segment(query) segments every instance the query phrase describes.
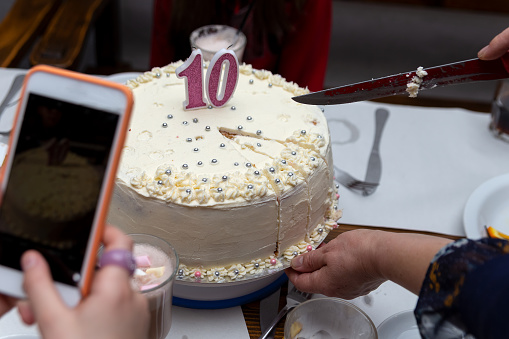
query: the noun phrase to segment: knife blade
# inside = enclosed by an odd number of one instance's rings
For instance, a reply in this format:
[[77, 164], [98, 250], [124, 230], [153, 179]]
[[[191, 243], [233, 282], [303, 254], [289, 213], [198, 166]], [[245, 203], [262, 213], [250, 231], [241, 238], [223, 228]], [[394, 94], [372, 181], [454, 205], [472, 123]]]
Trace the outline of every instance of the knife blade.
[[19, 74], [17, 75], [16, 75], [7, 94], [0, 105], [0, 115], [5, 110], [12, 99], [17, 92], [21, 89], [25, 75], [26, 74]]
[[[379, 184], [381, 176], [382, 166], [379, 147], [382, 134], [385, 124], [388, 118], [389, 114], [388, 110], [383, 108], [378, 108], [375, 112], [375, 135], [372, 148], [368, 162], [365, 179], [366, 182], [374, 183]], [[373, 187], [365, 190], [363, 194], [366, 196], [372, 194], [376, 190], [377, 186]]]
[[[417, 71], [409, 71], [411, 72], [402, 73], [358, 83], [338, 87], [294, 97], [292, 99], [300, 103], [318, 105], [329, 105], [342, 104], [373, 99], [395, 95], [405, 94], [407, 92], [408, 84], [412, 82], [414, 77], [417, 77]], [[450, 85], [457, 84], [481, 81], [496, 80], [509, 78], [509, 53], [499, 59], [488, 61], [481, 60], [477, 58], [443, 65], [424, 69], [428, 74], [420, 78], [423, 81], [420, 83], [419, 90], [423, 90]]]
[[[277, 289], [277, 290], [265, 298], [260, 301], [260, 322], [261, 332], [263, 333], [271, 323], [278, 314], [279, 310], [280, 288]], [[273, 329], [266, 338], [274, 338], [275, 329]]]

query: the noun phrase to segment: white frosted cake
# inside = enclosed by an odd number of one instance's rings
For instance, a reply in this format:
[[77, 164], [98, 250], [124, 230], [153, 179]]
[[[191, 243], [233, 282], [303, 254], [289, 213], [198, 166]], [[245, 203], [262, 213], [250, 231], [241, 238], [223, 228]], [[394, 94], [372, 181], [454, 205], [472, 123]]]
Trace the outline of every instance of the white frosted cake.
[[180, 259], [178, 278], [183, 279], [225, 282], [260, 276], [281, 269], [296, 255], [313, 249], [320, 244], [342, 215], [337, 206], [338, 196], [333, 181], [333, 169], [330, 137], [326, 119], [319, 108], [295, 103], [291, 97], [309, 92], [265, 70], [255, 70], [249, 65], [241, 65], [237, 87], [230, 101], [224, 106], [185, 111], [182, 105], [186, 97], [185, 82], [175, 75], [175, 69], [182, 63], [174, 63], [162, 68], [156, 68], [127, 83], [134, 93], [135, 104], [120, 166], [108, 221], [129, 233], [149, 233], [165, 239], [175, 247]]

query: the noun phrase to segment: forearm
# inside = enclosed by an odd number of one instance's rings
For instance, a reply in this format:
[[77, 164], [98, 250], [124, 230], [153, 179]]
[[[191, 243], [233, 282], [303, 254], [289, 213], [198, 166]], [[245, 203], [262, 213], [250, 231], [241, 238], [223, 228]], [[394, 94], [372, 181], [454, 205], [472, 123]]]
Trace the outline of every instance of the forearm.
[[419, 294], [420, 289], [431, 260], [434, 256], [442, 247], [451, 242], [451, 240], [444, 238], [418, 234], [408, 233], [377, 232], [373, 236], [373, 245], [371, 249], [371, 258], [373, 265], [379, 276], [392, 281], [414, 293]]

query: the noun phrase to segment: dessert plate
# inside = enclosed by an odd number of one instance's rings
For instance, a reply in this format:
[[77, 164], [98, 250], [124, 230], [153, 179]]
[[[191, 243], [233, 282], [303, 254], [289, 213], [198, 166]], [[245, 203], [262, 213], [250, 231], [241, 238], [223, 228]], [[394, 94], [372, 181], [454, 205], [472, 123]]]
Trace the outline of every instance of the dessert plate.
[[377, 328], [378, 335], [378, 339], [419, 339], [421, 338], [415, 318], [412, 310], [404, 311], [403, 312], [397, 313], [383, 321]]
[[477, 239], [487, 236], [484, 226], [491, 226], [505, 234], [509, 234], [509, 174], [506, 174], [492, 178], [480, 185], [470, 196], [465, 206], [463, 217], [464, 228], [468, 238]]

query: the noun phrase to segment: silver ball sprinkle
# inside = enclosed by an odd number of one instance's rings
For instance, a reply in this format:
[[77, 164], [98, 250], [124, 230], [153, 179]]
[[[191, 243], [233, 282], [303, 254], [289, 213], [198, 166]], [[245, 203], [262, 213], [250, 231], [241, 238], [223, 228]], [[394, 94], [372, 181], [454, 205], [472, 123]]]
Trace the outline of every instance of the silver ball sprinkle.
[[220, 145], [221, 148], [224, 148], [225, 146], [224, 142], [223, 144], [222, 142]]
[[292, 151], [291, 154], [295, 156], [297, 153], [296, 151]]
[[335, 184], [336, 189], [338, 189], [340, 185], [339, 184]]
[[250, 84], [253, 84], [254, 82], [253, 78], [252, 80], [251, 78], [249, 81]]
[[160, 73], [156, 73], [155, 76], [156, 78], [160, 78], [161, 74]]
[[220, 187], [218, 187], [217, 190], [217, 192], [221, 192], [224, 190]]
[[209, 180], [206, 178], [202, 178], [202, 182], [206, 182]]
[[246, 120], [251, 121], [253, 120], [252, 116], [247, 116]]
[[306, 134], [306, 130], [301, 130], [300, 134], [301, 132], [301, 135], [305, 135]]
[[225, 181], [229, 178], [225, 175], [223, 175], [222, 178], [223, 181]]
[[336, 205], [334, 205], [334, 210], [337, 210], [338, 208], [338, 206]]
[[283, 164], [286, 164], [287, 163], [286, 160], [281, 160], [282, 165]]
[[261, 143], [257, 143], [257, 147], [261, 147], [263, 145]]
[[231, 106], [231, 110], [236, 110], [236, 107], [235, 106]]
[[169, 77], [170, 77], [170, 73], [168, 72], [166, 72], [166, 76]]
[[232, 272], [236, 275], [240, 274], [239, 273], [239, 270], [237, 269], [236, 269]]
[[317, 159], [314, 157], [309, 158], [312, 160], [310, 161], [315, 161]]
[[260, 172], [257, 170], [255, 170], [254, 173], [256, 175], [260, 175]]
[[212, 163], [214, 164], [218, 162], [217, 159], [212, 159], [211, 162]]
[[254, 266], [255, 268], [259, 268], [260, 264], [259, 266], [259, 263], [255, 263]]
[[317, 138], [319, 139], [323, 139], [323, 136], [322, 135], [318, 135]]
[[188, 167], [188, 165], [187, 164], [183, 164], [182, 167], [183, 169], [187, 169]]
[[244, 129], [243, 128], [242, 124], [241, 126], [240, 124], [237, 128], [240, 130]]
[[208, 109], [212, 109], [214, 107], [212, 105], [208, 105]]
[[197, 164], [199, 166], [203, 165], [203, 162], [202, 161], [198, 161]]
[[193, 150], [194, 152], [198, 152], [199, 150], [199, 148], [194, 148]]
[[165, 128], [168, 126], [167, 123], [162, 123], [162, 127]]
[[323, 229], [322, 228], [318, 228], [318, 232], [321, 233], [323, 233]]
[[297, 250], [296, 252], [295, 250], [293, 253], [293, 256], [297, 256], [298, 254]]
[[188, 125], [188, 122], [187, 121], [183, 121], [182, 124], [184, 125]]
[[179, 269], [178, 274], [180, 276], [182, 276], [184, 274], [184, 270], [183, 269]]
[[220, 276], [220, 272], [219, 271], [215, 271], [214, 273], [216, 277], [219, 277]]
[[278, 184], [282, 181], [280, 179], [276, 178], [275, 181], [276, 184]]
[[288, 176], [290, 176], [290, 177], [294, 175], [294, 173], [292, 172], [288, 172]]
[[210, 126], [206, 126], [205, 129], [206, 131], [210, 131], [211, 127]]
[[270, 89], [272, 87], [272, 83], [269, 83], [268, 86]]
[[188, 194], [191, 194], [191, 189], [186, 189], [186, 193]]
[[198, 119], [197, 118], [193, 118], [193, 123], [198, 123]]
[[172, 171], [169, 169], [168, 169], [164, 172], [168, 175], [171, 175]]
[[248, 184], [247, 187], [248, 189], [252, 189], [255, 187], [251, 184]]
[[274, 167], [270, 167], [269, 170], [269, 172], [274, 173], [275, 172], [275, 168]]
[[250, 163], [246, 163], [245, 166], [249, 168], [250, 167], [253, 165]]
[[158, 180], [157, 184], [162, 185], [163, 183], [163, 181], [162, 180]]
[[262, 133], [262, 131], [261, 130], [257, 130], [256, 133], [257, 135], [261, 135]]
[[325, 109], [323, 108], [321, 108], [322, 113], [325, 112]]
[[192, 138], [187, 138], [186, 141], [188, 142], [192, 142]]
[[172, 114], [168, 114], [167, 117], [168, 119], [172, 119], [173, 117], [173, 115]]
[[239, 163], [238, 162], [234, 162], [234, 166], [239, 166]]

